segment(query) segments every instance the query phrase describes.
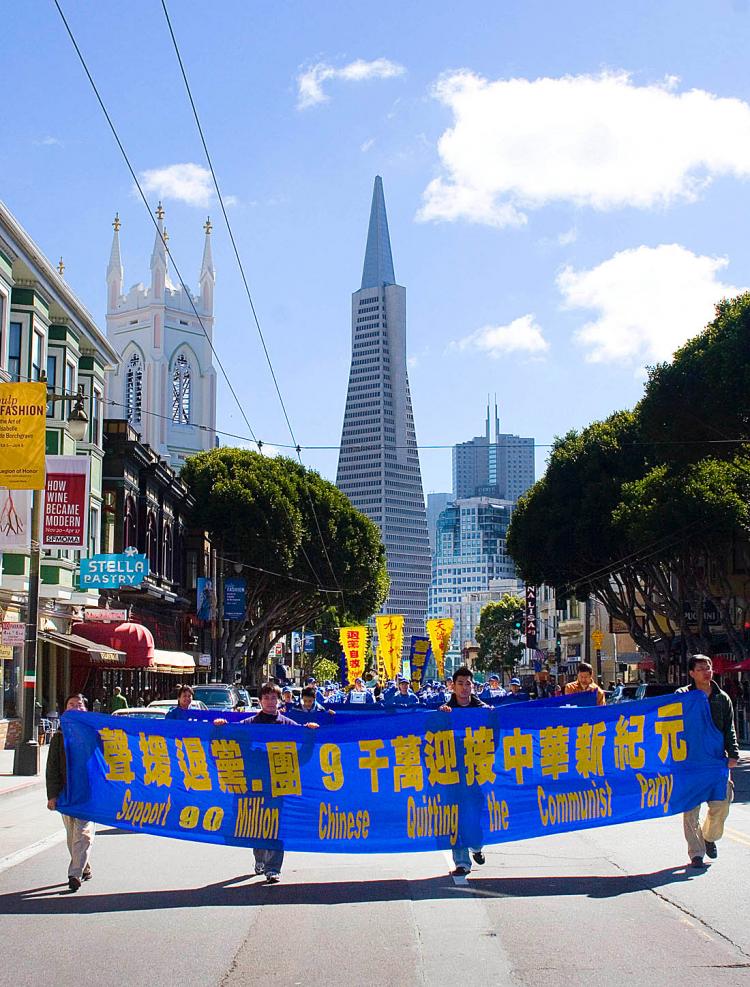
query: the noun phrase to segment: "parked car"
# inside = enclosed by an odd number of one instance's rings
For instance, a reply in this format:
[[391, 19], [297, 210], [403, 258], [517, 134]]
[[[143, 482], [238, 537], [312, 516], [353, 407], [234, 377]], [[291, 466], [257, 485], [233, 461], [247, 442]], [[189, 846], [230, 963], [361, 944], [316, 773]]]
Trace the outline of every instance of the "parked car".
[[[154, 700], [148, 704], [148, 708], [160, 708], [168, 711], [178, 705], [176, 700]], [[190, 702], [190, 708], [197, 709], [206, 709], [208, 708], [204, 702], [196, 700]]]
[[218, 683], [194, 686], [194, 699], [204, 703], [207, 708], [211, 709], [232, 710], [242, 706], [238, 691], [234, 686]]
[[620, 685], [616, 686], [608, 698], [608, 704], [612, 704], [635, 700], [639, 684]]
[[637, 700], [657, 696], [672, 694], [680, 687], [674, 684], [650, 683], [643, 683], [637, 687], [635, 698]]
[[139, 718], [160, 719], [165, 717], [169, 707], [132, 707], [115, 710], [112, 715], [119, 717]]
[[247, 690], [238, 686], [237, 690], [240, 700], [241, 708], [246, 709], [252, 709], [251, 698]]

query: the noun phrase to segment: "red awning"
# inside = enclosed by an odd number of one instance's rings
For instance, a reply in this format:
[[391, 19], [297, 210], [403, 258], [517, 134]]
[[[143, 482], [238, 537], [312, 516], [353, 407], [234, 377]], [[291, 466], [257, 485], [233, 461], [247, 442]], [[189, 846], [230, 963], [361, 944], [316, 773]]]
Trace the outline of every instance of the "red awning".
[[154, 640], [151, 631], [145, 626], [131, 622], [117, 624], [78, 622], [71, 627], [73, 633], [96, 643], [108, 645], [115, 650], [123, 652], [127, 655], [124, 668], [152, 668], [154, 664]]
[[712, 663], [714, 671], [721, 674], [735, 672], [746, 671], [750, 671], [750, 659], [746, 659], [737, 663], [725, 657], [717, 656], [712, 659]]

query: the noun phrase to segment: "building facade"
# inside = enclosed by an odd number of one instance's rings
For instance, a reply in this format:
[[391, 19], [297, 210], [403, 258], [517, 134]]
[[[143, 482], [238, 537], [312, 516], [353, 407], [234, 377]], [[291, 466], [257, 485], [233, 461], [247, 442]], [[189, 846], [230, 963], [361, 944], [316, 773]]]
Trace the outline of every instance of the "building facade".
[[167, 246], [169, 236], [164, 223], [164, 212], [160, 203], [156, 213], [158, 229], [151, 258], [151, 278], [148, 286], [138, 282], [125, 292], [119, 239], [120, 219], [115, 217], [113, 238], [107, 273], [107, 337], [121, 358], [109, 381], [109, 400], [115, 402], [115, 417], [125, 418], [159, 457], [178, 470], [189, 455], [214, 447], [215, 441], [216, 407], [216, 374], [212, 363], [213, 311], [215, 276], [211, 245], [211, 224], [207, 219], [198, 295], [170, 279]]
[[427, 505], [426, 509], [429, 541], [431, 555], [434, 555], [436, 540], [436, 528], [438, 517], [442, 512], [453, 500], [453, 494], [445, 492], [435, 492], [427, 494]]
[[500, 425], [496, 403], [494, 419], [494, 441], [490, 432], [490, 408], [488, 402], [485, 435], [454, 445], [452, 457], [453, 477], [453, 494], [456, 499], [480, 496], [487, 496], [515, 502], [533, 485], [535, 476], [534, 453], [534, 439], [500, 432]]
[[430, 553], [419, 460], [406, 364], [406, 290], [395, 281], [382, 181], [378, 175], [374, 187], [361, 288], [352, 295], [352, 356], [336, 483], [356, 507], [378, 524], [386, 550], [390, 592], [382, 612], [405, 615], [405, 651], [411, 634], [423, 634], [430, 578]]

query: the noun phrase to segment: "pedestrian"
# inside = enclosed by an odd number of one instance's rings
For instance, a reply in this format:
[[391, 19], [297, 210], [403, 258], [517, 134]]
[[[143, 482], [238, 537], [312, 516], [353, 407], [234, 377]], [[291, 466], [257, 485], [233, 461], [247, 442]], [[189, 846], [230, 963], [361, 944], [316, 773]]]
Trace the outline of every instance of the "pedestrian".
[[[692, 683], [677, 690], [677, 694], [700, 690], [708, 697], [709, 708], [714, 725], [722, 734], [724, 741], [724, 750], [730, 769], [737, 766], [740, 754], [736, 735], [731, 698], [713, 680], [713, 670], [711, 658], [700, 653], [690, 656], [688, 669]], [[683, 814], [683, 825], [691, 864], [695, 869], [704, 867], [704, 855], [715, 860], [718, 855], [717, 842], [721, 837], [733, 797], [734, 788], [730, 773], [725, 799], [707, 802], [708, 811], [701, 827], [700, 822], [700, 805]]]
[[[461, 666], [453, 673], [453, 692], [447, 702], [438, 709], [444, 712], [451, 712], [455, 709], [474, 708], [490, 708], [472, 692], [473, 674], [467, 666]], [[478, 866], [486, 863], [482, 845], [475, 841], [476, 845], [462, 846], [455, 846], [452, 850], [454, 869], [451, 873], [452, 876], [466, 876], [471, 870], [471, 857]]]
[[110, 705], [110, 712], [114, 713], [116, 710], [129, 708], [128, 702], [125, 696], [123, 695], [120, 687], [116, 686], [114, 689], [114, 693]]
[[577, 677], [575, 681], [568, 683], [565, 687], [565, 695], [571, 695], [586, 692], [596, 692], [596, 705], [605, 705], [606, 699], [604, 692], [593, 680], [593, 670], [591, 665], [585, 662], [580, 662], [577, 671]]
[[[281, 688], [273, 682], [267, 682], [261, 688], [260, 697], [261, 711], [252, 716], [239, 721], [239, 725], [264, 725], [273, 724], [297, 727], [301, 726], [316, 729], [320, 726], [315, 722], [300, 724], [280, 712]], [[281, 848], [253, 848], [256, 875], [265, 874], [267, 884], [277, 884], [280, 879], [284, 855], [283, 844]], [[220, 718], [213, 721], [215, 726], [228, 723], [225, 719]]]
[[[68, 886], [71, 892], [78, 891], [82, 882], [91, 879], [92, 873], [89, 861], [94, 833], [94, 825], [92, 821], [82, 820], [60, 813], [66, 832], [70, 861], [68, 869]], [[53, 736], [50, 744], [46, 770], [47, 807], [51, 812], [57, 810], [57, 800], [65, 788], [67, 782], [65, 753], [62, 730], [58, 730]], [[66, 697], [64, 713], [69, 711], [86, 712], [85, 700], [82, 694], [76, 693]]]

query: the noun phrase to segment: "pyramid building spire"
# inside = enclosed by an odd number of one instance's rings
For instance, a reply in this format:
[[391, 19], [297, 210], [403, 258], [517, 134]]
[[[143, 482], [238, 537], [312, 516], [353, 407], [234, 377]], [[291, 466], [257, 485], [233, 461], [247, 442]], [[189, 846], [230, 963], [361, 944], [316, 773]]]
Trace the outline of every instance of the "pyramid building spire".
[[381, 176], [376, 176], [374, 185], [362, 279], [361, 289], [372, 288], [379, 288], [385, 285], [395, 284], [395, 278], [382, 180]]

